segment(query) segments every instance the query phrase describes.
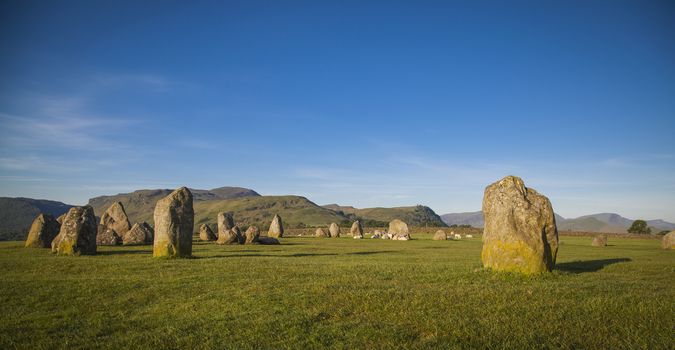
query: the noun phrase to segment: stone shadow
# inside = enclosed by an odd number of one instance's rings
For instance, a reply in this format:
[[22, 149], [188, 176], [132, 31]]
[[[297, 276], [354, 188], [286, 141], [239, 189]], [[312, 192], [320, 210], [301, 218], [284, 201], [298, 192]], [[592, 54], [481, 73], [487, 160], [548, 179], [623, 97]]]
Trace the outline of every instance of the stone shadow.
[[576, 261], [561, 263], [556, 264], [555, 270], [558, 270], [570, 273], [578, 274], [590, 272], [594, 272], [598, 271], [602, 269], [606, 266], [618, 263], [624, 262], [628, 262], [633, 261], [629, 258], [615, 258], [611, 259], [588, 260], [584, 261]]

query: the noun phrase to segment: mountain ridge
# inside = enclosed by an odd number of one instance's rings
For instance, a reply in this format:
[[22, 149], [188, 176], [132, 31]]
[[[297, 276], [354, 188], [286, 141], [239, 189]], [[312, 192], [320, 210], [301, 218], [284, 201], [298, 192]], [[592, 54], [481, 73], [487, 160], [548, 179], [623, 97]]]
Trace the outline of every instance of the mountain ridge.
[[[600, 232], [625, 233], [634, 220], [621, 216], [620, 214], [603, 212], [594, 214], [586, 215], [575, 218], [564, 218], [556, 213], [556, 222], [559, 231], [577, 231]], [[484, 223], [481, 210], [474, 212], [451, 213], [440, 215], [446, 224], [451, 225], [455, 224], [457, 225], [468, 224], [474, 227], [483, 227]], [[657, 230], [675, 230], [675, 223], [668, 222], [660, 219], [655, 219], [651, 220], [645, 220], [650, 227]]]

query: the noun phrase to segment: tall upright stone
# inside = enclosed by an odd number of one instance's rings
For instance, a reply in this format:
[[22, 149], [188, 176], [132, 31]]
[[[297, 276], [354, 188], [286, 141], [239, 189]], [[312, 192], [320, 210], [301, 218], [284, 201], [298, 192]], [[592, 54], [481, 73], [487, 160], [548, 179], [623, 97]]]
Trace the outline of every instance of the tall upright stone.
[[283, 237], [284, 230], [282, 221], [281, 217], [277, 214], [276, 213], [270, 225], [268, 232], [268, 237], [280, 238]]
[[216, 235], [207, 224], [201, 224], [199, 230], [199, 237], [201, 241], [213, 241], [217, 240], [217, 236]]
[[350, 229], [350, 235], [352, 235], [354, 237], [358, 237], [363, 238], [363, 234], [364, 234], [363, 228], [359, 220], [355, 220]]
[[558, 234], [553, 210], [549, 199], [533, 189], [525, 187], [523, 180], [514, 176], [508, 176], [488, 186], [485, 190], [482, 207], [485, 222], [483, 238], [482, 259], [484, 267], [499, 271], [510, 271], [528, 274], [540, 273], [552, 270], [555, 264], [558, 247]]
[[331, 223], [329, 227], [329, 229], [330, 237], [335, 238], [339, 238], [341, 233], [340, 228], [336, 223]]
[[24, 247], [45, 248], [51, 248], [51, 243], [59, 233], [61, 224], [55, 219], [53, 215], [47, 214], [39, 214], [34, 220], [30, 228], [26, 242]]
[[329, 231], [324, 228], [317, 228], [315, 231], [315, 237], [322, 238], [330, 237], [330, 235]]
[[100, 221], [100, 225], [109, 229], [112, 229], [121, 239], [131, 229], [131, 225], [129, 221], [128, 217], [125, 211], [124, 207], [121, 202], [115, 202], [102, 214]]
[[64, 218], [58, 235], [52, 242], [52, 251], [58, 255], [95, 255], [97, 248], [96, 244], [97, 226], [96, 219], [93, 208], [88, 205], [80, 207], [74, 207], [70, 209]]
[[192, 233], [194, 220], [193, 197], [189, 189], [185, 187], [181, 187], [157, 202], [154, 213], [155, 233], [154, 237], [153, 252], [153, 257], [190, 257], [192, 253]]

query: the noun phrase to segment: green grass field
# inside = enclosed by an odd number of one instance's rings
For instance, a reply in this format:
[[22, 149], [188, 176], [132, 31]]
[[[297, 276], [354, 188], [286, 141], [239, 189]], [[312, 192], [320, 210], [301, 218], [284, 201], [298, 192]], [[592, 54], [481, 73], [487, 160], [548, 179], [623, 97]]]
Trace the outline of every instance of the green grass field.
[[85, 348], [196, 348], [343, 348], [461, 348], [672, 349], [675, 345], [675, 251], [660, 250], [658, 240], [610, 238], [608, 248], [591, 247], [589, 237], [562, 237], [556, 272], [537, 277], [493, 273], [480, 268], [480, 238], [458, 241], [431, 241], [431, 235], [416, 234], [413, 241], [294, 238], [283, 238], [281, 246], [220, 246], [197, 242], [194, 247], [195, 259], [173, 260], [152, 259], [150, 246], [132, 247], [100, 247], [98, 256], [56, 257], [46, 249], [24, 249], [21, 242], [0, 242], [0, 349]]

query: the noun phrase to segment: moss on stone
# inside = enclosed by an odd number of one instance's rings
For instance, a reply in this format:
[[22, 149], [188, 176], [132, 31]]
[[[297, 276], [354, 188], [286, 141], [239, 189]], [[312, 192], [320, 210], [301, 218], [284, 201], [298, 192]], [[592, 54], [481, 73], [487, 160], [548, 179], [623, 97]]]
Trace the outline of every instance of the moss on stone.
[[546, 263], [542, 258], [542, 253], [532, 249], [529, 245], [524, 242], [508, 242], [493, 240], [494, 241], [484, 242], [481, 255], [484, 267], [499, 271], [503, 271], [518, 272], [526, 274], [536, 274], [550, 271]]

